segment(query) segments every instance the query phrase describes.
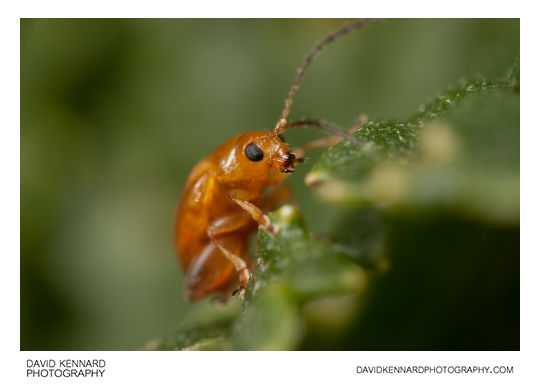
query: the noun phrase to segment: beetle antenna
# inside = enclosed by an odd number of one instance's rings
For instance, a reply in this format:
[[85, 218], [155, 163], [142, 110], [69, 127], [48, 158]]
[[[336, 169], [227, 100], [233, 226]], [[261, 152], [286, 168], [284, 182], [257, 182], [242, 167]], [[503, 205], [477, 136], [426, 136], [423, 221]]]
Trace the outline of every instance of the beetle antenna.
[[287, 123], [287, 119], [289, 114], [293, 99], [299, 87], [299, 84], [304, 76], [306, 71], [314, 60], [322, 51], [326, 47], [337, 39], [353, 30], [379, 21], [378, 19], [363, 19], [347, 24], [329, 35], [324, 39], [316, 44], [315, 46], [306, 57], [302, 65], [299, 69], [296, 77], [290, 89], [281, 115], [275, 127], [271, 132], [271, 134], [276, 135], [291, 127]]

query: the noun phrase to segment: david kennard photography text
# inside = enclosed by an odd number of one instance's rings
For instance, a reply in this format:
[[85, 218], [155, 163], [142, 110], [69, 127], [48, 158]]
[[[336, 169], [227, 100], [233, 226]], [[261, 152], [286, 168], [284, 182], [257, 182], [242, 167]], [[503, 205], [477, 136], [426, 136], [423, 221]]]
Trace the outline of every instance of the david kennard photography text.
[[63, 359], [56, 360], [52, 359], [42, 360], [36, 360], [28, 359], [26, 364], [27, 372], [27, 377], [104, 377], [106, 362], [102, 359], [85, 360]]

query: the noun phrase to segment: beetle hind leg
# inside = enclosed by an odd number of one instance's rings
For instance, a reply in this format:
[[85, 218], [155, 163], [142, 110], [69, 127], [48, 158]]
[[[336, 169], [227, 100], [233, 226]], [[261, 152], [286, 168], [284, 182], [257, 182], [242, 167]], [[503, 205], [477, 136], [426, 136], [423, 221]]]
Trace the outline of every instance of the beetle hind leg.
[[235, 288], [229, 288], [234, 277], [234, 267], [232, 264], [213, 243], [209, 243], [196, 258], [192, 261], [187, 270], [186, 275], [186, 287], [185, 292], [187, 300], [194, 301], [199, 300], [213, 293], [217, 293], [223, 296], [228, 296], [229, 290]]
[[222, 216], [216, 219], [211, 223], [207, 229], [207, 234], [210, 240], [226, 259], [233, 265], [238, 275], [240, 294], [242, 295], [246, 288], [250, 278], [250, 274], [247, 261], [248, 257], [243, 258], [239, 255], [244, 255], [244, 251], [246, 244], [246, 236], [253, 224], [250, 216], [247, 212], [241, 211]]
[[235, 268], [240, 282], [239, 290], [238, 292], [240, 297], [243, 297], [246, 288], [251, 275], [248, 269], [247, 263], [243, 259], [227, 249], [221, 242], [218, 238], [212, 238], [213, 242], [229, 261], [231, 261]]

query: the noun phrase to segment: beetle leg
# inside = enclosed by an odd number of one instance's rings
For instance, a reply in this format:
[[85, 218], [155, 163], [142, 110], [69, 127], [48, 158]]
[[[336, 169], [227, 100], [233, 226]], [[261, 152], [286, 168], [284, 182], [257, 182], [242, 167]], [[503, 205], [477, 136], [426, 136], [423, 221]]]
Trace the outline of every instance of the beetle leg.
[[220, 235], [230, 233], [235, 231], [249, 224], [251, 218], [249, 214], [245, 212], [242, 211], [238, 212], [231, 213], [217, 218], [212, 221], [207, 228], [206, 232], [210, 238], [216, 237]]
[[[236, 288], [238, 284], [235, 279], [234, 266], [218, 247], [211, 241], [197, 257], [192, 260], [186, 272], [186, 285], [185, 290], [186, 298], [192, 301], [199, 300], [211, 293], [222, 293], [221, 298], [224, 300], [229, 298], [229, 292], [232, 288]], [[229, 240], [227, 246], [231, 244], [231, 240]], [[232, 239], [234, 245], [236, 240]], [[234, 252], [238, 252], [235, 248]], [[230, 286], [234, 283], [234, 287]]]
[[207, 234], [211, 240], [216, 246], [233, 264], [238, 274], [240, 282], [240, 294], [242, 295], [246, 287], [250, 277], [250, 273], [246, 263], [242, 258], [236, 255], [224, 246], [218, 237], [221, 235], [233, 232], [238, 229], [243, 227], [250, 223], [250, 216], [244, 212], [240, 212], [218, 218], [211, 223], [207, 229]]
[[[343, 140], [346, 137], [338, 135], [335, 135], [313, 141], [292, 150], [292, 154], [293, 152], [298, 159], [303, 158], [306, 151], [316, 148], [327, 147], [333, 146]], [[357, 130], [361, 128], [367, 121], [367, 117], [365, 115], [361, 115], [353, 125], [346, 130], [346, 134], [349, 136], [353, 134]]]
[[229, 193], [229, 198], [232, 200], [248, 213], [250, 214], [253, 219], [261, 226], [269, 232], [275, 235], [278, 231], [278, 228], [272, 224], [268, 216], [258, 207], [245, 199], [241, 199], [242, 195], [249, 193], [246, 191], [244, 194], [243, 190], [234, 190]]
[[296, 157], [300, 159], [304, 157], [304, 153], [309, 150], [316, 148], [333, 146], [343, 140], [343, 137], [339, 136], [332, 136], [320, 139], [308, 143], [300, 147], [294, 148], [292, 151]]
[[354, 133], [355, 131], [359, 129], [363, 126], [368, 122], [368, 118], [367, 115], [363, 114], [360, 114], [356, 119], [354, 124], [346, 130], [347, 134], [350, 135]]
[[240, 296], [242, 296], [245, 291], [248, 282], [250, 277], [250, 273], [244, 260], [227, 249], [222, 244], [217, 238], [210, 238], [213, 242], [220, 250], [233, 264], [238, 274], [240, 282]]

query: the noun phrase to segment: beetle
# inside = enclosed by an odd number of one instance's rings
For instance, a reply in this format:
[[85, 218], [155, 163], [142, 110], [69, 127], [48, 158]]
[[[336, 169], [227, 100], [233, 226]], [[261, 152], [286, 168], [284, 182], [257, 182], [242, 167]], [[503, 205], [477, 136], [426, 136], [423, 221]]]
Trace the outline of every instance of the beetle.
[[[224, 302], [236, 292], [244, 293], [248, 283], [253, 262], [247, 252], [248, 236], [259, 226], [274, 234], [280, 229], [273, 226], [265, 212], [274, 208], [289, 195], [288, 186], [281, 182], [296, 169], [297, 164], [303, 162], [304, 151], [317, 147], [333, 145], [344, 138], [343, 132], [334, 130], [331, 125], [315, 120], [287, 121], [293, 99], [306, 70], [321, 51], [340, 36], [374, 21], [366, 19], [349, 23], [329, 35], [312, 49], [300, 68], [288, 94], [283, 111], [274, 128], [268, 131], [256, 131], [237, 135], [221, 144], [209, 155], [197, 163], [189, 175], [179, 199], [174, 232], [176, 249], [179, 262], [186, 275], [185, 295], [187, 299], [193, 301], [202, 299], [211, 294], [220, 296]], [[291, 150], [282, 138], [281, 133], [297, 126], [314, 126], [336, 135]], [[268, 187], [272, 191], [267, 195], [262, 194]]]

